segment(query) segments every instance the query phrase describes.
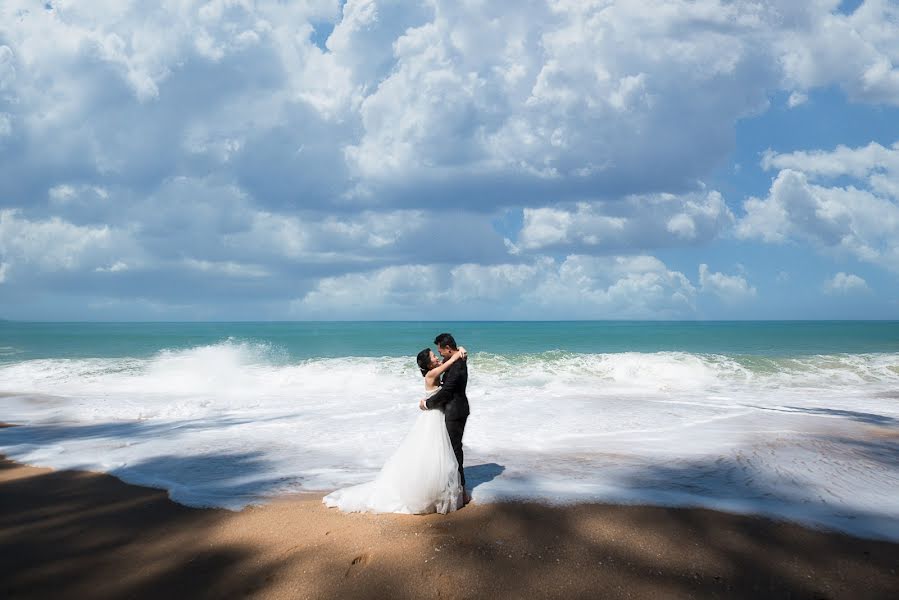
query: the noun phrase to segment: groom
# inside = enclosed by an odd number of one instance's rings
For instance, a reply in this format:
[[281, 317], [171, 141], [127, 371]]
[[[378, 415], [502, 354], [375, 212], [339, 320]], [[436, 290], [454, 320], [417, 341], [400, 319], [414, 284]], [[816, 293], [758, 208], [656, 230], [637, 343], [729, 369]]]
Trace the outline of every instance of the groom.
[[[465, 487], [465, 479], [463, 467], [463, 457], [462, 440], [467, 419], [470, 413], [466, 390], [468, 377], [467, 360], [457, 360], [443, 373], [442, 385], [440, 390], [422, 402], [422, 410], [438, 408], [444, 412], [447, 431], [457, 460], [462, 488], [464, 493], [464, 503], [469, 503], [470, 497]], [[450, 333], [440, 333], [434, 341], [440, 355], [447, 361], [458, 349], [456, 342]]]

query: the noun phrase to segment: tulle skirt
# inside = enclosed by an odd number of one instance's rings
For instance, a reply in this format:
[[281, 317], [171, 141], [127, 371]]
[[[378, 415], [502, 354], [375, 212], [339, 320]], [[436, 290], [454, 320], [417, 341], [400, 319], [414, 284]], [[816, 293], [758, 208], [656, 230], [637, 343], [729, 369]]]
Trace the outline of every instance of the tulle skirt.
[[462, 507], [462, 493], [457, 463], [445, 425], [443, 412], [436, 410], [428, 410], [419, 415], [414, 425], [400, 445], [387, 461], [373, 481], [337, 490], [322, 498], [325, 505], [347, 512], [400, 513], [408, 514], [447, 513]]

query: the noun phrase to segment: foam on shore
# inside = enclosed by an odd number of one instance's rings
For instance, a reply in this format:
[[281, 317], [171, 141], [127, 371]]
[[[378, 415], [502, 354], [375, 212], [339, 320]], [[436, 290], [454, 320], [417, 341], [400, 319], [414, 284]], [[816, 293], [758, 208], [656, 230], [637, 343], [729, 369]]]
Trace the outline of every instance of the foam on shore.
[[[469, 392], [473, 413], [465, 434], [466, 463], [477, 501], [524, 498], [553, 502], [598, 501], [692, 505], [778, 516], [875, 537], [899, 539], [899, 365], [898, 354], [825, 355], [785, 358], [691, 354], [678, 352], [597, 354], [548, 352], [518, 356], [477, 354], [471, 357]], [[284, 493], [331, 489], [371, 478], [414, 421], [423, 384], [412, 358], [329, 358], [292, 363], [276, 346], [231, 342], [160, 353], [148, 359], [42, 359], [0, 364], [0, 404], [4, 420], [24, 425], [0, 431], [0, 451], [17, 461], [59, 468], [81, 468], [112, 473], [126, 481], [167, 489], [174, 500], [190, 505], [238, 508]]]

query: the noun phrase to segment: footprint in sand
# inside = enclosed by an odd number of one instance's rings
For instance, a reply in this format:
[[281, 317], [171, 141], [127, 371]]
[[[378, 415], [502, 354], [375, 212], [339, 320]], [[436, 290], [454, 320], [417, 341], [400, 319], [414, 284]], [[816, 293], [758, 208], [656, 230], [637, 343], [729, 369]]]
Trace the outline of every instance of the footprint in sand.
[[345, 574], [345, 577], [348, 577], [363, 567], [368, 563], [370, 559], [370, 554], [364, 553], [359, 555], [352, 559], [350, 565]]

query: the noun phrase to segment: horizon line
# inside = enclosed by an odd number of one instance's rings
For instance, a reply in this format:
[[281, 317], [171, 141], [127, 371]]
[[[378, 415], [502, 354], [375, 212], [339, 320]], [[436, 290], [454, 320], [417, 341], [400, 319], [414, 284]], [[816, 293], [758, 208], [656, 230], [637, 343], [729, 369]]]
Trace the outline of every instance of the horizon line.
[[263, 320], [242, 319], [228, 320], [56, 320], [0, 319], [0, 323], [45, 324], [55, 323], [60, 324], [72, 323], [123, 324], [175, 323], [184, 324], [269, 323], [438, 323], [594, 323], [598, 322], [617, 323], [722, 323], [817, 322], [899, 322], [899, 317], [893, 319], [835, 318], [813, 319], [779, 318], [763, 319], [519, 319], [515, 320], [495, 319], [455, 319], [435, 320], [413, 319], [371, 319], [285, 320], [281, 319]]

